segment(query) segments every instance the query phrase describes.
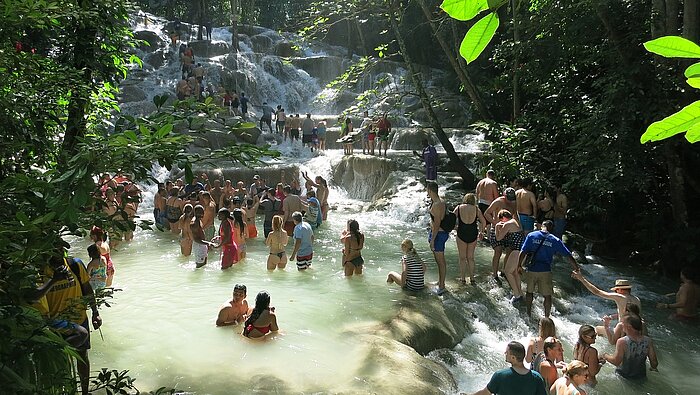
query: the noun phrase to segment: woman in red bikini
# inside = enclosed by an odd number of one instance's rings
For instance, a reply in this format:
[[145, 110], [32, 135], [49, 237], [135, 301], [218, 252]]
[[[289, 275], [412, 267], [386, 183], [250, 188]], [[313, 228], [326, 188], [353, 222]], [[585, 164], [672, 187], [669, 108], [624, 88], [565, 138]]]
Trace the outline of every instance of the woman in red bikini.
[[252, 338], [261, 338], [270, 332], [275, 332], [279, 330], [275, 314], [274, 315], [275, 308], [270, 306], [270, 295], [265, 291], [260, 291], [256, 297], [255, 307], [248, 318], [245, 322], [242, 334], [247, 337]]

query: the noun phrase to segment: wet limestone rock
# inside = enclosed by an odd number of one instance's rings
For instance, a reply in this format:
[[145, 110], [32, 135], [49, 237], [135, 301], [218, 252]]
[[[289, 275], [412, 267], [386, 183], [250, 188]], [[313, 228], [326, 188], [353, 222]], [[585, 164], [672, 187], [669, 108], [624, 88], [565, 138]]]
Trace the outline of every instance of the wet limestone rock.
[[344, 68], [346, 64], [344, 59], [340, 57], [326, 56], [314, 56], [312, 57], [294, 58], [290, 60], [294, 66], [307, 72], [311, 76], [318, 79], [321, 84], [325, 84], [337, 78], [340, 74], [344, 72]]
[[119, 102], [122, 103], [137, 102], [145, 100], [147, 97], [146, 93], [138, 87], [134, 85], [128, 85], [120, 87], [120, 91], [118, 97]]
[[291, 57], [296, 56], [297, 52], [294, 44], [288, 41], [282, 41], [275, 44], [274, 49], [274, 54], [281, 57]]
[[350, 197], [366, 201], [370, 200], [374, 200], [374, 196], [382, 193], [381, 189], [386, 179], [394, 169], [394, 164], [391, 160], [374, 156], [364, 155], [345, 156], [333, 169], [333, 182], [338, 185], [341, 185], [348, 193]]
[[434, 135], [429, 131], [422, 129], [400, 129], [395, 132], [390, 145], [390, 149], [403, 150], [416, 150], [420, 152], [423, 149], [422, 140], [427, 139], [432, 144], [436, 144], [437, 141]]
[[450, 372], [445, 366], [423, 357], [412, 348], [406, 345], [382, 336], [374, 335], [367, 335], [359, 337], [365, 349], [363, 353], [366, 357], [355, 372], [355, 376], [363, 379], [357, 381], [358, 390], [365, 389], [371, 389], [372, 393], [383, 394], [438, 394], [453, 393], [456, 389], [456, 384]]
[[199, 41], [193, 41], [189, 43], [193, 50], [195, 56], [195, 60], [199, 61], [198, 58], [206, 57], [207, 58], [229, 54], [230, 52], [230, 47], [228, 43], [222, 42], [213, 42], [203, 40]]
[[139, 47], [142, 50], [148, 52], [152, 52], [156, 50], [165, 45], [165, 43], [161, 37], [155, 32], [148, 30], [140, 30], [134, 32], [134, 38], [138, 40], [142, 40], [148, 43], [148, 45], [142, 43]]

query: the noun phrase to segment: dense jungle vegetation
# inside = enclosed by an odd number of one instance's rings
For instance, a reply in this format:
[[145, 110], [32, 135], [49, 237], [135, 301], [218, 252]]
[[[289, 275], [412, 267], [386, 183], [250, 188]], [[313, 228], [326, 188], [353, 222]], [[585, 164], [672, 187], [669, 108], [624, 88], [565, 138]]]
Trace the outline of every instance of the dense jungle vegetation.
[[[691, 62], [653, 56], [641, 44], [664, 35], [677, 35], [700, 42], [700, 0], [462, 1], [465, 11], [476, 9], [481, 17], [493, 9], [501, 21], [494, 37], [477, 59], [467, 64], [458, 54], [463, 36], [479, 18], [457, 21], [440, 10], [438, 0], [395, 1], [367, 0], [304, 2], [299, 0], [231, 1], [142, 0], [135, 3], [149, 12], [198, 24], [231, 25], [232, 8], [241, 23], [302, 32], [303, 36], [349, 47], [348, 55], [407, 62], [407, 66], [422, 65], [445, 69], [454, 74], [455, 87], [471, 99], [473, 118], [492, 144], [483, 168], [494, 167], [504, 176], [531, 176], [541, 185], [562, 183], [572, 205], [572, 229], [605, 247], [601, 252], [623, 259], [631, 255], [644, 265], [660, 259], [662, 269], [672, 273], [688, 263], [697, 264], [700, 227], [693, 219], [700, 206], [700, 146], [687, 142], [682, 134], [657, 142], [639, 143], [646, 127], [698, 99], [697, 91], [686, 85], [683, 71]], [[90, 210], [100, 202], [92, 196], [97, 174], [124, 171], [146, 181], [152, 162], [185, 168], [203, 159], [183, 153], [189, 139], [171, 132], [173, 124], [195, 112], [214, 111], [209, 104], [183, 103], [144, 118], [125, 118], [115, 124], [106, 121], [115, 107], [114, 90], [133, 61], [127, 50], [134, 45], [127, 20], [134, 4], [126, 0], [18, 0], [4, 2], [0, 25], [0, 72], [0, 121], [3, 137], [0, 147], [0, 187], [5, 195], [0, 201], [0, 327], [5, 335], [0, 341], [0, 388], [9, 393], [66, 393], [62, 359], [72, 353], [63, 340], [52, 333], [29, 307], [25, 296], [37, 285], [37, 275], [61, 234], [82, 234], [94, 222], [109, 227], [112, 219]], [[266, 151], [253, 147], [237, 146], [218, 154], [249, 164]], [[103, 373], [94, 385], [118, 390], [132, 385], [124, 375]], [[429, 96], [422, 88], [419, 74], [409, 73], [425, 108], [432, 108], [441, 98]], [[428, 125], [439, 131], [439, 118]]]

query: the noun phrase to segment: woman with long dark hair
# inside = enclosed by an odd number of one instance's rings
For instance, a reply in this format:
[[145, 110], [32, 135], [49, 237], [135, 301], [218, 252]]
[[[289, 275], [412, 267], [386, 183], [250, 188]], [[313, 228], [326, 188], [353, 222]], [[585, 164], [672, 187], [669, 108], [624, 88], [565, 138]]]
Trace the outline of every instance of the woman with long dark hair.
[[359, 231], [359, 224], [356, 220], [352, 219], [347, 221], [347, 228], [342, 232], [340, 241], [345, 245], [342, 251], [343, 255], [342, 259], [345, 276], [351, 276], [354, 274], [360, 275], [362, 273], [364, 261], [361, 255], [361, 251], [364, 245], [364, 234]]
[[242, 209], [238, 208], [233, 210], [233, 235], [234, 241], [238, 248], [238, 254], [239, 260], [245, 259], [246, 255], [247, 226], [246, 226], [243, 218], [244, 214]]
[[275, 314], [274, 315], [275, 308], [270, 306], [270, 294], [266, 291], [260, 291], [257, 295], [255, 305], [251, 313], [245, 322], [242, 334], [247, 337], [252, 338], [260, 338], [271, 332], [275, 332], [279, 330]]

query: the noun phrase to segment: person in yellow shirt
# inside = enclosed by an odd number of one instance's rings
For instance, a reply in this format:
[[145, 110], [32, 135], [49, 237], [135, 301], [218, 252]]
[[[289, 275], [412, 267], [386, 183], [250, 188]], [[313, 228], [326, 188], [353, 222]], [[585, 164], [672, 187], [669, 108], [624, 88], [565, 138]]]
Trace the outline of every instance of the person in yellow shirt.
[[68, 342], [75, 347], [80, 357], [77, 362], [77, 366], [83, 395], [88, 393], [90, 367], [89, 366], [88, 351], [90, 344], [89, 329], [85, 301], [90, 305], [92, 312], [92, 324], [94, 329], [99, 329], [102, 323], [87, 272], [84, 265], [80, 259], [65, 256], [65, 248], [61, 247], [56, 256], [52, 256], [43, 274], [45, 284], [38, 288], [32, 299], [37, 301], [34, 306], [43, 314], [53, 321], [51, 327], [61, 333]]

